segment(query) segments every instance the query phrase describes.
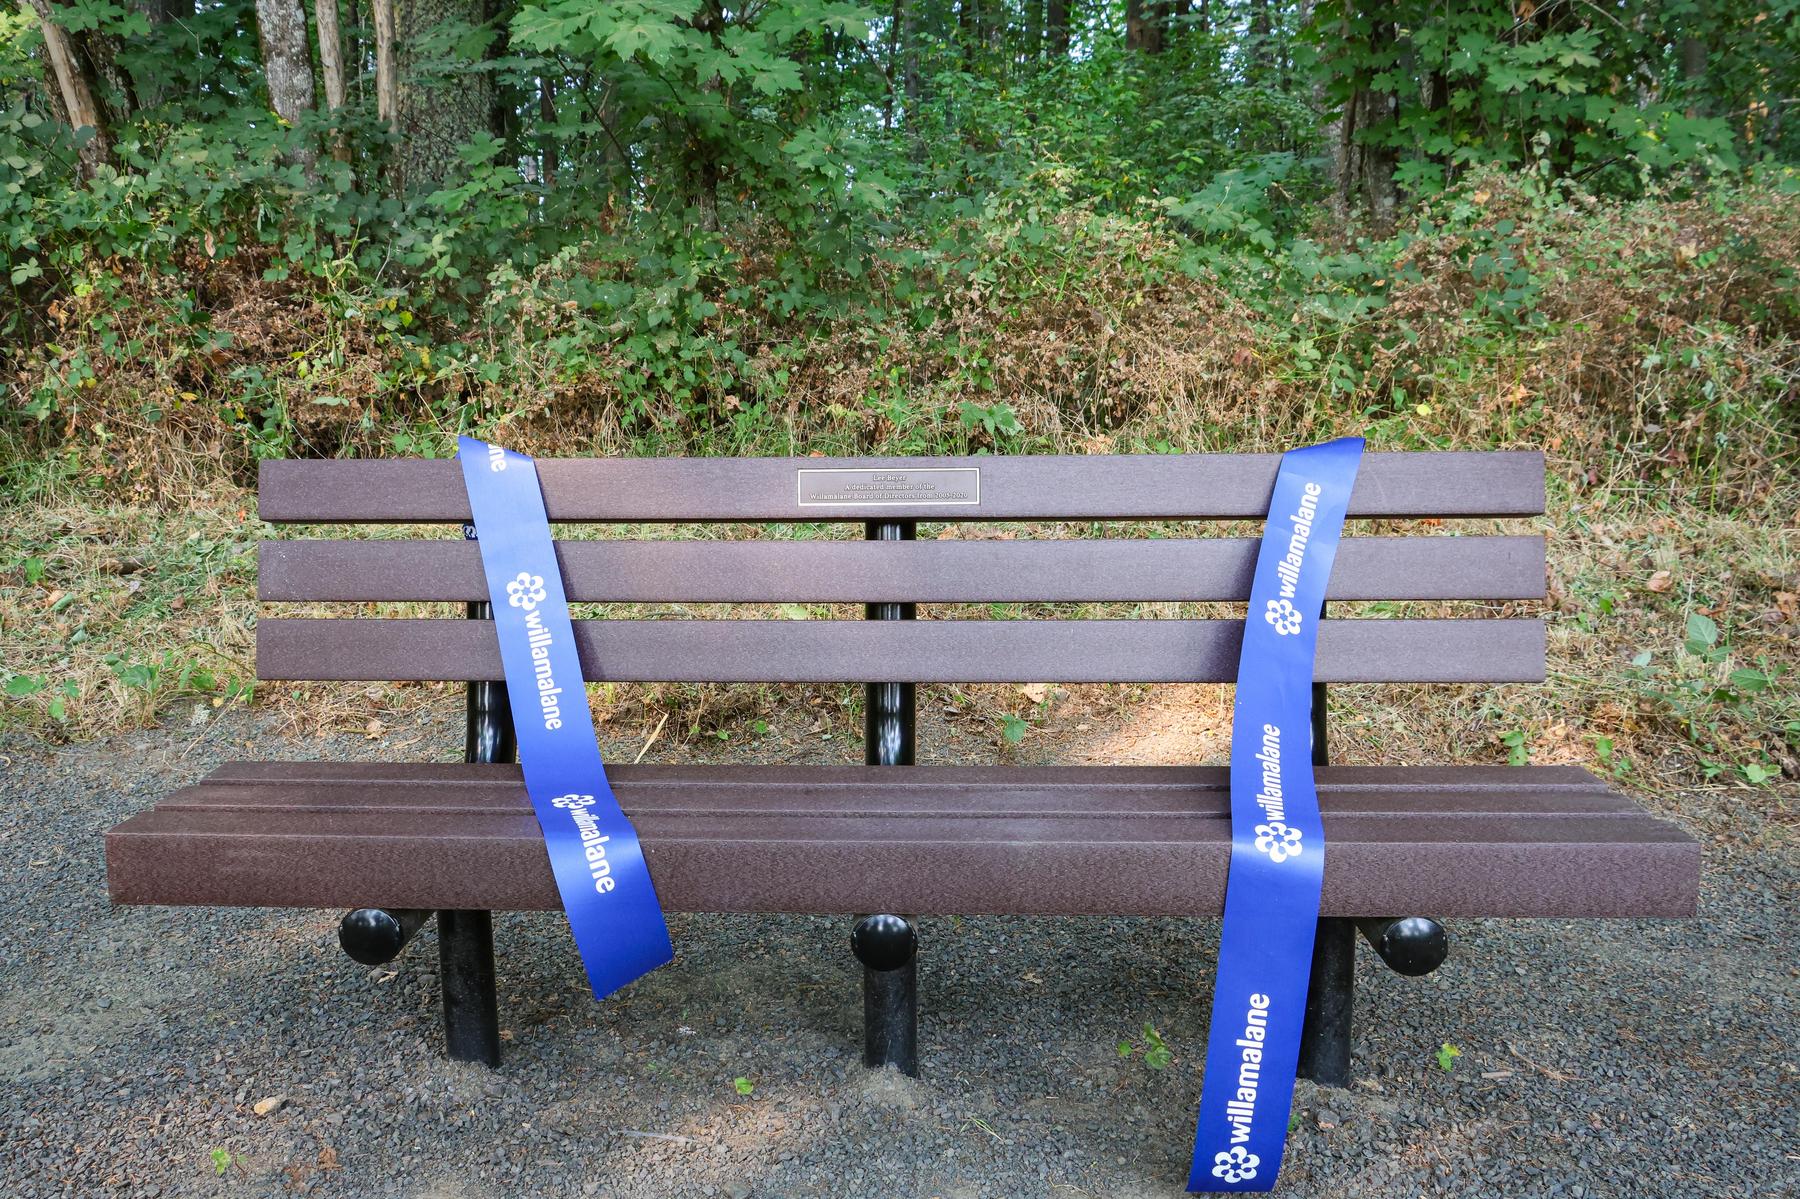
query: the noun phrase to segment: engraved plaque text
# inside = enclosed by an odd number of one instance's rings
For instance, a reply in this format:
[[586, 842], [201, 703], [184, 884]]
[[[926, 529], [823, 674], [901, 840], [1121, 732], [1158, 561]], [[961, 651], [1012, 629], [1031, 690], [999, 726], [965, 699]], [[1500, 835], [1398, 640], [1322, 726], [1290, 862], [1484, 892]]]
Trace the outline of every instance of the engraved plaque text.
[[937, 468], [882, 470], [858, 469], [802, 469], [798, 470], [798, 502], [801, 507], [871, 506], [974, 505], [979, 504], [980, 468]]

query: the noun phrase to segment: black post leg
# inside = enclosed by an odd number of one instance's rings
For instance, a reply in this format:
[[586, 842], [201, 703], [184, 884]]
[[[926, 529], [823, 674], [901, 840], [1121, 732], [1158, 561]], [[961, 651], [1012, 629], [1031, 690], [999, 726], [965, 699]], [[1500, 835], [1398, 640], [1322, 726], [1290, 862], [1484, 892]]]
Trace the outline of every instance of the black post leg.
[[449, 1055], [452, 1060], [478, 1062], [494, 1068], [501, 1064], [491, 912], [441, 909], [438, 914], [440, 969], [445, 1029]]
[[1298, 1074], [1324, 1086], [1344, 1087], [1349, 1085], [1353, 1027], [1355, 923], [1349, 918], [1328, 917], [1318, 920], [1302, 1033]]
[[852, 935], [852, 950], [864, 966], [863, 990], [865, 1031], [864, 1062], [868, 1068], [891, 1066], [909, 1077], [918, 1077], [917, 1041], [916, 928], [907, 918], [884, 914], [864, 917], [856, 925]]
[[[917, 1021], [916, 927], [906, 917], [886, 914], [862, 917], [852, 933], [852, 950], [864, 967], [863, 990], [865, 1035], [864, 1062], [870, 1068], [890, 1066], [911, 1077], [918, 1076]], [[877, 682], [865, 686], [865, 762], [872, 766], [911, 766], [915, 760], [915, 685], [909, 682]], [[913, 540], [917, 530], [913, 522], [867, 522], [866, 539], [889, 541]], [[916, 618], [916, 606], [909, 603], [867, 603], [864, 616], [872, 620], [908, 620]]]
[[[441, 992], [448, 1053], [452, 1060], [480, 1062], [494, 1068], [501, 1061], [491, 912], [440, 910], [438, 916]], [[482, 681], [468, 683], [465, 760], [472, 763], [508, 763], [516, 758], [516, 745], [506, 685], [502, 682]], [[491, 619], [491, 608], [486, 602], [468, 603], [467, 614], [470, 619]], [[473, 532], [465, 525], [465, 536]]]
[[[1317, 921], [1298, 1066], [1299, 1074], [1322, 1085], [1340, 1087], [1349, 1086], [1353, 1029], [1355, 922], [1349, 918], [1327, 917]], [[1315, 767], [1328, 765], [1327, 716], [1327, 693], [1325, 684], [1314, 684], [1312, 694], [1312, 760]]]

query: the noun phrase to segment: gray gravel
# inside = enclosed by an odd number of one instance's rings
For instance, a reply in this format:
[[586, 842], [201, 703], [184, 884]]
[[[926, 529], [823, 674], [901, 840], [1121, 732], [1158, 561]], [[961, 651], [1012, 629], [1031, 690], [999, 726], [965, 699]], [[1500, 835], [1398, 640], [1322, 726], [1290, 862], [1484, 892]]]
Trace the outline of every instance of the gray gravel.
[[[1180, 1195], [1198, 1096], [1215, 921], [930, 919], [922, 931], [922, 1082], [860, 1068], [858, 980], [843, 919], [674, 916], [678, 961], [600, 1006], [587, 998], [568, 934], [551, 915], [497, 916], [506, 1063], [498, 1072], [443, 1061], [430, 931], [390, 970], [356, 967], [335, 946], [336, 913], [109, 908], [99, 838], [105, 828], [230, 757], [368, 756], [391, 748], [352, 738], [285, 742], [255, 718], [235, 715], [203, 730], [178, 727], [60, 751], [14, 741], [0, 775], [0, 1196], [292, 1195], [480, 1199], [490, 1196], [1125, 1196]], [[1452, 961], [1430, 980], [1403, 980], [1361, 953], [1357, 1084], [1344, 1092], [1301, 1085], [1282, 1194], [1330, 1196], [1765, 1196], [1800, 1193], [1795, 1034], [1800, 933], [1791, 801], [1715, 794], [1685, 799], [1676, 814], [1708, 842], [1701, 919], [1683, 922], [1455, 922]], [[1175, 1052], [1160, 1073], [1115, 1048], [1150, 1020]], [[1433, 1058], [1444, 1041], [1463, 1050], [1449, 1074]]]

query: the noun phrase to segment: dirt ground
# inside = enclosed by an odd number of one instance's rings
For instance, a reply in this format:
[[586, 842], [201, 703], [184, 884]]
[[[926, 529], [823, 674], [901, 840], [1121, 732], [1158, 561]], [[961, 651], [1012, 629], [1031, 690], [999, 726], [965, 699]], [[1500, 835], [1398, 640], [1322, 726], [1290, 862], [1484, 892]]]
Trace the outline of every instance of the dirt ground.
[[[270, 718], [230, 710], [80, 747], [52, 747], [18, 737], [0, 749], [0, 1159], [6, 1196], [312, 1195], [460, 1199], [506, 1196], [1171, 1196], [1181, 1193], [1198, 1099], [1217, 921], [930, 919], [922, 924], [920, 1080], [860, 1067], [858, 970], [847, 949], [848, 918], [674, 916], [677, 961], [599, 1005], [588, 998], [566, 930], [551, 913], [496, 917], [505, 1062], [497, 1072], [444, 1061], [431, 928], [390, 968], [357, 967], [336, 948], [336, 912], [111, 908], [99, 840], [104, 829], [230, 758], [451, 758], [461, 746], [454, 712], [431, 704], [372, 733], [293, 737]], [[1800, 1190], [1793, 1027], [1800, 1026], [1793, 795], [1720, 789], [1654, 800], [1706, 844], [1701, 918], [1691, 921], [1454, 921], [1452, 959], [1427, 980], [1401, 979], [1361, 952], [1355, 1085], [1343, 1091], [1300, 1085], [1283, 1195], [1777, 1196]], [[953, 693], [921, 693], [921, 761], [1219, 761], [1228, 736], [1218, 689], [1164, 688], [1148, 699], [1069, 696], [1015, 748]], [[862, 747], [848, 715], [818, 696], [772, 710], [763, 736], [731, 743], [657, 736], [644, 759], [859, 760]], [[608, 726], [608, 760], [632, 760], [653, 724], [630, 712]], [[1147, 1023], [1173, 1052], [1165, 1070], [1144, 1064]], [[1437, 1062], [1445, 1044], [1461, 1051], [1447, 1072]]]

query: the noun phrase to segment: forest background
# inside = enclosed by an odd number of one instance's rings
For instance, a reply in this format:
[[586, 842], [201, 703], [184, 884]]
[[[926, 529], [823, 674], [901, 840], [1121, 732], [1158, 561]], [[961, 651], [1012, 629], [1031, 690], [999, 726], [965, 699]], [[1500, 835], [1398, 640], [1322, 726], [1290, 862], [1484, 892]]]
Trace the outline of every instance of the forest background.
[[[2, 723], [54, 738], [92, 736], [171, 715], [199, 722], [252, 697], [298, 724], [382, 728], [395, 709], [434, 701], [420, 689], [255, 694], [251, 676], [255, 462], [275, 456], [444, 455], [469, 431], [539, 454], [893, 454], [1265, 450], [1360, 431], [1379, 449], [1539, 447], [1552, 462], [1551, 687], [1462, 690], [1421, 722], [1419, 692], [1349, 687], [1346, 758], [1580, 762], [1646, 788], [1715, 786], [1722, 795], [1777, 796], [1800, 771], [1796, 437], [1800, 432], [1800, 2], [1600, 4], [1579, 0], [899, 0], [871, 6], [832, 0], [29, 0], [0, 15], [0, 380]], [[674, 737], [759, 737], [775, 699], [755, 689], [664, 688], [600, 697], [606, 720], [679, 712]], [[1053, 724], [1060, 693], [1039, 687], [959, 691], [1001, 754]], [[856, 689], [825, 689], [822, 708], [853, 730]], [[1077, 702], [1132, 704], [1142, 690], [1090, 688]], [[832, 616], [790, 604], [775, 617]]]

